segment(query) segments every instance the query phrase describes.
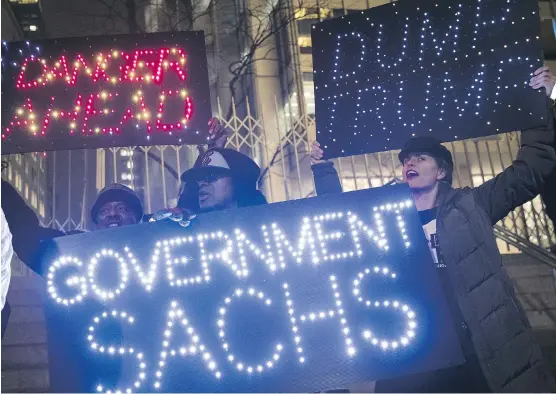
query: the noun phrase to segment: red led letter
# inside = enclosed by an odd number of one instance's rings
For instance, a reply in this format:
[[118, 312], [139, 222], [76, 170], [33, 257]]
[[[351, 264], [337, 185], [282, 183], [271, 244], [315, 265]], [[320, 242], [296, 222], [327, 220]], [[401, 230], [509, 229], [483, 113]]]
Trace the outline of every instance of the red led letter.
[[[182, 128], [186, 128], [187, 121], [191, 118], [193, 111], [192, 101], [185, 90], [177, 91], [179, 90], [172, 90], [168, 91], [161, 91], [156, 123], [156, 131], [164, 131], [181, 130]], [[171, 99], [179, 105], [177, 106], [170, 104], [170, 111], [166, 111], [166, 115], [170, 112], [171, 114], [170, 118], [178, 118], [175, 122], [169, 123], [163, 123], [163, 121], [165, 106], [169, 105], [165, 102], [170, 99]]]
[[[48, 71], [48, 67], [45, 59], [40, 59], [34, 56], [25, 59], [21, 68], [21, 70], [16, 82], [16, 87], [19, 89], [36, 87], [40, 86], [44, 86], [46, 83]], [[42, 68], [42, 74], [36, 79], [32, 81], [28, 81], [27, 77], [29, 73], [29, 68], [32, 63], [40, 63]]]

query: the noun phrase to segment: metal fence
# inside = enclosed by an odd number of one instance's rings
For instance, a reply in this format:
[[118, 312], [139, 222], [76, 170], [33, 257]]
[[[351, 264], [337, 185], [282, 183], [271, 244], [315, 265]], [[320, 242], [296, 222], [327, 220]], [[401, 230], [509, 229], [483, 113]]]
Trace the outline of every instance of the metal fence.
[[[38, 215], [43, 225], [66, 231], [92, 228], [89, 212], [99, 190], [106, 185], [115, 182], [127, 184], [139, 194], [147, 213], [176, 204], [180, 184], [179, 175], [192, 166], [198, 154], [197, 146], [151, 146], [25, 154], [8, 156], [10, 167], [2, 173], [2, 177], [12, 183]], [[235, 111], [226, 119], [219, 105], [218, 115], [229, 133], [228, 147], [239, 150], [253, 158], [262, 167], [261, 187], [270, 202], [309, 197], [315, 194], [309, 159], [309, 140], [315, 137], [315, 122], [312, 116], [294, 116], [275, 105], [274, 113], [254, 117], [251, 105], [246, 101], [243, 109], [246, 116], [240, 118]], [[455, 166], [454, 187], [477, 186], [490, 179], [510, 165], [519, 147], [519, 133], [510, 133], [488, 138], [456, 142], [447, 144], [454, 157]], [[345, 191], [349, 191], [381, 186], [402, 175], [396, 150], [339, 159], [335, 161]], [[539, 197], [510, 213], [501, 223], [504, 227], [538, 245], [546, 247], [556, 243], [555, 232]], [[499, 246], [502, 253], [517, 252], [512, 246], [500, 241]]]

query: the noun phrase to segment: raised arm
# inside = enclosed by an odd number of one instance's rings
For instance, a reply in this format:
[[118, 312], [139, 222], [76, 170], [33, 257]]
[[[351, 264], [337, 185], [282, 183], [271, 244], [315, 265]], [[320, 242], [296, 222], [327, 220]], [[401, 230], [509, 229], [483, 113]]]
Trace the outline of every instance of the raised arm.
[[[552, 114], [553, 105], [551, 100], [546, 100], [548, 125], [538, 128], [521, 131], [521, 145], [516, 158], [512, 165], [494, 178], [473, 189], [475, 198], [488, 214], [493, 225], [503, 218], [514, 209], [536, 197], [543, 189], [549, 176], [556, 168], [556, 156], [554, 148], [554, 118]], [[531, 86], [535, 88], [546, 87], [548, 97], [552, 92], [554, 84], [546, 86], [550, 77], [548, 69], [543, 67], [537, 71], [531, 81]]]
[[324, 153], [317, 141], [312, 142], [311, 158], [311, 162], [316, 192], [317, 196], [329, 194], [342, 194], [342, 186], [337, 172], [334, 167], [334, 162], [322, 160], [323, 154]]
[[1, 185], [2, 207], [13, 238], [12, 239], [13, 249], [18, 256], [27, 266], [40, 275], [43, 275], [42, 268], [38, 265], [39, 261], [36, 257], [41, 247], [41, 241], [64, 235], [63, 232], [54, 229], [41, 227], [36, 215], [19, 194], [8, 182], [2, 180]]

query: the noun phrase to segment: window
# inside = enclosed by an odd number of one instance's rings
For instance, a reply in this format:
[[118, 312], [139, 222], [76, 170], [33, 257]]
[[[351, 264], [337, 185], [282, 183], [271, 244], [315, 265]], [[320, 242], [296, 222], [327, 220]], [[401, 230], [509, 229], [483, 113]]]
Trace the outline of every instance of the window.
[[37, 196], [35, 192], [36, 191], [31, 191], [31, 205], [34, 210], [38, 209], [37, 208]]
[[[312, 80], [308, 81], [303, 80], [303, 86], [304, 96], [308, 114], [311, 115], [315, 114], [315, 103], [314, 88], [314, 84]], [[306, 74], [312, 74], [310, 73], [303, 73]]]
[[298, 45], [301, 53], [312, 53], [312, 41], [310, 36], [299, 36], [298, 39]]
[[357, 12], [361, 11], [362, 10], [352, 9], [348, 9], [344, 10], [343, 8], [336, 8], [332, 10], [332, 17], [334, 18]]
[[346, 15], [345, 14], [344, 10], [342, 7], [341, 9], [335, 8], [332, 13], [333, 17], [334, 18], [342, 16]]
[[313, 25], [319, 22], [318, 18], [313, 18], [309, 19], [305, 19], [299, 20], [295, 23], [297, 23], [298, 32], [300, 36], [309, 35], [310, 37], [311, 33], [312, 25]]
[[303, 81], [306, 82], [312, 82], [313, 80], [313, 72], [303, 72], [302, 75]]
[[26, 4], [33, 4], [38, 3], [39, 0], [10, 0], [11, 3]]
[[35, 25], [25, 25], [24, 27], [23, 25], [23, 30], [26, 31], [36, 32], [38, 29], [39, 28]]

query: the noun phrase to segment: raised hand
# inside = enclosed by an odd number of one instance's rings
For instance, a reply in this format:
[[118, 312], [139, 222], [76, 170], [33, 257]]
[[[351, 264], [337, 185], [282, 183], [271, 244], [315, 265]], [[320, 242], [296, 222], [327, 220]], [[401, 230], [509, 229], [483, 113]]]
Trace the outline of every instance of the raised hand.
[[550, 97], [553, 91], [554, 87], [556, 83], [556, 79], [547, 66], [543, 66], [535, 71], [533, 76], [530, 80], [530, 86], [535, 89], [545, 88], [547, 97]]
[[214, 148], [224, 148], [227, 142], [228, 135], [226, 129], [222, 126], [217, 118], [211, 118], [208, 123], [209, 127], [209, 141], [208, 145], [209, 149]]
[[323, 163], [327, 162], [325, 161], [327, 160], [322, 160], [324, 152], [320, 147], [320, 143], [317, 142], [319, 141], [314, 141], [311, 145], [311, 165], [315, 165]]

